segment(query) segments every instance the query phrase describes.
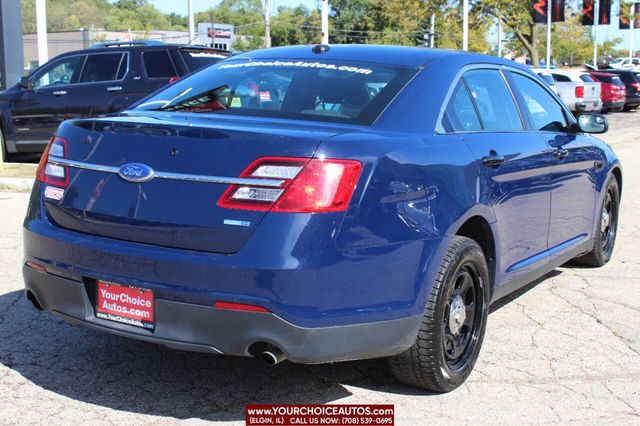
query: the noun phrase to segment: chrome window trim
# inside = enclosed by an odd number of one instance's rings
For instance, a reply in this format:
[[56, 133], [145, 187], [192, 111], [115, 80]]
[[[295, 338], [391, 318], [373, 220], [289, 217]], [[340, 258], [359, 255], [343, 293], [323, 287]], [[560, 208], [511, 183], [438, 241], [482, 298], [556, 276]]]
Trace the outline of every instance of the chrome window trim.
[[[236, 178], [232, 177], [212, 176], [154, 171], [154, 178], [184, 181], [188, 181], [206, 183], [243, 185], [267, 187], [280, 187], [284, 184], [285, 180], [279, 179]], [[74, 160], [65, 159], [56, 157], [49, 157], [48, 162], [58, 165], [63, 166], [86, 170], [97, 171], [116, 174], [119, 174], [120, 167], [116, 166], [109, 166], [90, 163]]]

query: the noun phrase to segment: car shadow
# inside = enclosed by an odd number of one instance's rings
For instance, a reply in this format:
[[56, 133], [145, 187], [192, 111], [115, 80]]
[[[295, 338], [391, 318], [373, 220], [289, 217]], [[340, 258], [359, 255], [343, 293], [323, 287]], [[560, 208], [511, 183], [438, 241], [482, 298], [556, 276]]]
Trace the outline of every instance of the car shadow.
[[[332, 403], [351, 395], [348, 386], [388, 393], [412, 396], [428, 396], [434, 393], [402, 385], [396, 381], [384, 360], [379, 359], [316, 365], [301, 365], [287, 362], [271, 367], [253, 359], [177, 351], [153, 344], [120, 337], [66, 324], [49, 313], [37, 311], [25, 298], [21, 290], [0, 295], [0, 364], [15, 371], [39, 387], [71, 399], [126, 412], [183, 419], [195, 418], [213, 421], [243, 421], [245, 405], [251, 403], [313, 404]], [[562, 272], [556, 270], [513, 294], [494, 303], [491, 308], [492, 313], [547, 279]]]

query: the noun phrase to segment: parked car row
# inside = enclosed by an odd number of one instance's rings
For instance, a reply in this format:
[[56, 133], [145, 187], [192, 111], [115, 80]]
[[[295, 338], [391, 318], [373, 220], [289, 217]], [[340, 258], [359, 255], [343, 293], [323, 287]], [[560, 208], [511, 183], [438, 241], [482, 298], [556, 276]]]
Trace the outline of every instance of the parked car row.
[[39, 153], [43, 151], [52, 134], [60, 123], [66, 119], [106, 114], [122, 110], [171, 82], [198, 69], [219, 61], [229, 56], [228, 52], [197, 46], [173, 45], [149, 41], [131, 42], [101, 43], [89, 49], [69, 52], [59, 55], [19, 80], [18, 84], [0, 94], [0, 146], [6, 158], [18, 153]]
[[571, 111], [575, 114], [582, 112], [611, 112], [626, 111], [637, 108], [640, 104], [640, 72], [630, 68], [619, 67], [600, 70], [569, 70], [533, 68], [536, 73], [555, 91]]

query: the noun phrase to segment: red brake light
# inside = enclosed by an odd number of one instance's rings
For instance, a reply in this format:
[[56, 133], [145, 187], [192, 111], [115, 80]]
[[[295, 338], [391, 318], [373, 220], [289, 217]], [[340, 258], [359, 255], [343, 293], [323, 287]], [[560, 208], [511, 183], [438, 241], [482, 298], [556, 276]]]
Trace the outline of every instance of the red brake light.
[[578, 98], [583, 98], [584, 96], [584, 86], [576, 86], [575, 89], [575, 97]]
[[635, 91], [640, 91], [640, 82], [634, 82], [630, 85], [632, 86], [637, 90]]
[[68, 167], [57, 165], [49, 161], [50, 157], [59, 158], [68, 158], [68, 145], [66, 140], [62, 138], [54, 136], [49, 143], [43, 153], [38, 166], [36, 174], [36, 179], [40, 182], [50, 185], [65, 188], [69, 185]]
[[248, 178], [265, 178], [282, 180], [285, 182], [278, 188], [255, 185], [230, 185], [218, 202], [218, 206], [225, 208], [266, 211], [271, 210], [281, 212], [304, 212], [311, 213], [343, 211], [347, 208], [357, 182], [362, 166], [358, 161], [348, 160], [293, 158], [264, 157], [251, 164], [240, 176]]

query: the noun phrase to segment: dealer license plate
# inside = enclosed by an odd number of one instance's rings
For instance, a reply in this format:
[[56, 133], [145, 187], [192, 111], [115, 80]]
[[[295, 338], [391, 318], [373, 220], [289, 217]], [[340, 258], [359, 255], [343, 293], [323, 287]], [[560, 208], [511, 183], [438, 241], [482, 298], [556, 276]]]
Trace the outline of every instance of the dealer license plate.
[[109, 282], [98, 281], [96, 303], [96, 317], [108, 320], [144, 328], [149, 329], [154, 329], [154, 296], [152, 291], [147, 289], [142, 289]]

